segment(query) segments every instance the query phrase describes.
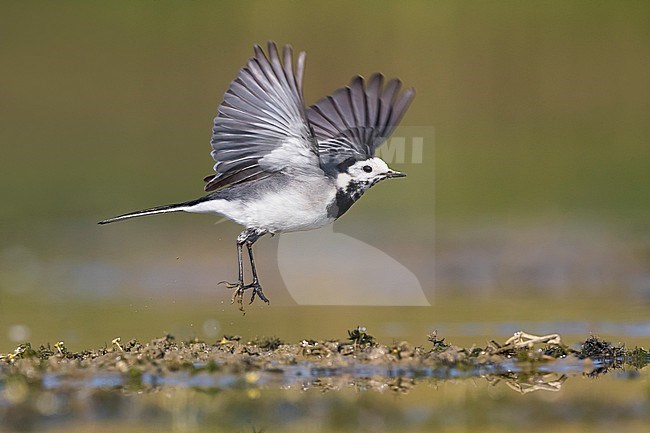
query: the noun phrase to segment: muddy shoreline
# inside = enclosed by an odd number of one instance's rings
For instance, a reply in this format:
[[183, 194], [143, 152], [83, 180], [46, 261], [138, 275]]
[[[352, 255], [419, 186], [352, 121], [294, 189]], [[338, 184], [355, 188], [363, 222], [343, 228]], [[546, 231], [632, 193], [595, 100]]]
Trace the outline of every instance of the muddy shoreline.
[[[43, 377], [78, 377], [105, 374], [116, 374], [124, 376], [120, 384], [132, 387], [146, 387], [152, 383], [152, 377], [164, 377], [182, 372], [190, 376], [198, 374], [221, 374], [242, 375], [245, 382], [252, 383], [259, 379], [260, 373], [298, 375], [302, 369], [314, 377], [328, 377], [345, 375], [359, 377], [381, 377], [450, 375], [506, 374], [514, 369], [533, 372], [543, 366], [548, 370], [553, 363], [578, 366], [587, 374], [599, 374], [625, 366], [642, 369], [649, 361], [648, 351], [642, 348], [629, 349], [622, 345], [615, 345], [592, 336], [573, 346], [565, 344], [559, 335], [534, 336], [521, 332], [501, 344], [493, 340], [484, 347], [462, 348], [446, 342], [435, 334], [429, 335], [425, 345], [415, 345], [405, 341], [388, 344], [378, 343], [362, 326], [348, 332], [348, 337], [340, 340], [303, 340], [297, 343], [286, 343], [276, 337], [266, 337], [244, 342], [239, 336], [225, 336], [213, 343], [196, 340], [178, 341], [170, 334], [143, 344], [135, 339], [125, 342], [116, 337], [110, 346], [77, 352], [69, 351], [63, 342], [34, 348], [28, 343], [20, 345], [12, 353], [0, 354], [0, 385], [12, 377], [21, 376], [33, 383], [42, 381]], [[150, 377], [149, 382], [143, 382], [143, 377]]]

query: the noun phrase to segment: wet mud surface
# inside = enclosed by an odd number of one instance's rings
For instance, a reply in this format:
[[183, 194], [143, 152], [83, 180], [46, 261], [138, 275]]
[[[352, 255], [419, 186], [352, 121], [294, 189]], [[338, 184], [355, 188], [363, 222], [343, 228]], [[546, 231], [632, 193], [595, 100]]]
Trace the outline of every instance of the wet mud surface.
[[[79, 419], [104, 420], [141, 419], [144, 413], [150, 413], [156, 423], [176, 412], [176, 403], [188, 408], [187, 400], [214, 399], [202, 409], [200, 403], [189, 405], [197, 410], [194, 428], [211, 415], [230, 418], [230, 422], [205, 431], [219, 431], [225, 425], [244, 431], [254, 431], [237, 423], [251, 420], [244, 407], [266, 404], [263, 421], [270, 424], [281, 422], [282, 407], [274, 407], [283, 401], [296, 411], [312, 412], [310, 397], [315, 390], [330, 397], [318, 397], [319, 405], [328, 400], [328, 418], [345, 409], [346, 396], [352, 389], [356, 405], [363, 394], [417, 395], [419, 383], [438, 386], [449, 381], [480, 380], [495, 388], [499, 385], [519, 394], [559, 391], [567, 380], [574, 377], [598, 378], [613, 373], [633, 379], [647, 376], [648, 352], [642, 348], [628, 348], [592, 337], [568, 346], [559, 335], [534, 336], [521, 332], [504, 342], [492, 341], [481, 347], [457, 347], [434, 334], [428, 336], [426, 344], [416, 345], [406, 342], [380, 344], [361, 326], [339, 340], [303, 340], [296, 343], [286, 343], [275, 337], [244, 341], [236, 336], [225, 336], [216, 342], [180, 341], [169, 335], [144, 343], [133, 340], [123, 342], [117, 337], [109, 346], [73, 353], [61, 342], [36, 348], [24, 343], [10, 353], [0, 355], [0, 431], [33, 430]], [[648, 399], [618, 408], [634, 422], [647, 419]], [[385, 408], [396, 417], [406, 416], [400, 402]], [[297, 425], [284, 425], [274, 431], [291, 431]], [[220, 411], [214, 412], [215, 401], [220, 401]], [[167, 406], [159, 400], [161, 394], [166, 396]], [[222, 412], [224, 403], [229, 407], [227, 416]], [[276, 395], [270, 399], [259, 398], [263, 395]], [[288, 395], [293, 395], [290, 405], [286, 400]], [[242, 411], [240, 418], [231, 415]]]

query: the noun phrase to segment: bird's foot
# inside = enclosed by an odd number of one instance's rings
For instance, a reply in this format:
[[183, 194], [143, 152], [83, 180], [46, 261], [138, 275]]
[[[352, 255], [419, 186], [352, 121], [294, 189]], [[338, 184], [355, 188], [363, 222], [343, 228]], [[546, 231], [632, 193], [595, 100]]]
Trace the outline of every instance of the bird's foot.
[[263, 292], [262, 288], [258, 281], [254, 281], [250, 284], [244, 285], [243, 281], [239, 281], [235, 283], [224, 281], [222, 281], [217, 284], [222, 284], [231, 289], [236, 289], [233, 294], [231, 301], [231, 303], [235, 303], [236, 300], [240, 306], [240, 310], [244, 311], [243, 310], [243, 295], [246, 290], [251, 289], [252, 293], [251, 298], [249, 304], [252, 304], [256, 296], [268, 305], [271, 302], [266, 297]]
[[252, 281], [254, 282], [243, 287], [244, 290], [248, 289], [252, 289], [252, 293], [251, 298], [249, 304], [252, 304], [256, 296], [262, 301], [266, 303], [267, 304], [271, 303], [270, 302], [266, 297], [263, 292], [262, 288], [258, 281]]
[[226, 281], [222, 281], [217, 284], [222, 284], [226, 286], [226, 288], [231, 289], [236, 289], [233, 294], [231, 300], [231, 304], [235, 303], [236, 300], [239, 305], [239, 309], [243, 312], [244, 311], [243, 306], [243, 295], [245, 288], [243, 281], [239, 281], [235, 283]]

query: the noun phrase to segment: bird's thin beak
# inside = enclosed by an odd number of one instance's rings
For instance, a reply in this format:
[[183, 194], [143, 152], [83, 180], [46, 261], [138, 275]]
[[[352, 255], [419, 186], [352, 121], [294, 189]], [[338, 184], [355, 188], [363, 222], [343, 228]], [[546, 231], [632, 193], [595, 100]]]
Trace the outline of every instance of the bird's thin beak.
[[393, 178], [406, 177], [406, 174], [404, 173], [390, 170], [390, 171], [387, 172], [387, 178]]

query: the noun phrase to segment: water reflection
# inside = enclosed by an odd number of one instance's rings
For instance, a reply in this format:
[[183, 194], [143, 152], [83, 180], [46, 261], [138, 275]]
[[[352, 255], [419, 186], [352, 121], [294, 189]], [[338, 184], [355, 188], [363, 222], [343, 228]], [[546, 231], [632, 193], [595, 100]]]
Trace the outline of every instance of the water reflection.
[[[183, 371], [167, 374], [146, 373], [137, 378], [124, 373], [46, 374], [40, 382], [20, 376], [6, 378], [0, 390], [0, 431], [77, 431], [72, 428], [81, 425], [79, 432], [105, 422], [122, 431], [149, 431], [154, 425], [158, 431], [261, 431], [338, 431], [345, 430], [404, 431], [415, 428], [443, 431], [496, 425], [509, 414], [525, 413], [525, 417], [514, 416], [513, 422], [520, 427], [549, 425], [548, 413], [553, 413], [555, 422], [619, 422], [630, 431], [650, 420], [647, 390], [644, 386], [650, 376], [647, 369], [626, 368], [624, 377], [606, 374], [615, 363], [610, 360], [589, 361], [570, 357], [539, 366], [515, 361], [480, 368], [379, 366], [358, 365], [341, 368], [323, 368], [309, 363], [246, 373], [202, 372], [194, 374]], [[563, 388], [570, 383], [579, 394], [563, 393]]]
[[[409, 391], [395, 386], [400, 381], [429, 385], [443, 381], [470, 379], [483, 379], [494, 385], [502, 381], [512, 389], [524, 393], [539, 390], [559, 391], [567, 378], [576, 376], [595, 377], [607, 373], [613, 368], [622, 368], [623, 359], [603, 359], [598, 361], [568, 357], [541, 365], [509, 360], [501, 363], [476, 366], [452, 366], [418, 367], [357, 364], [343, 367], [325, 367], [308, 363], [297, 365], [281, 366], [261, 371], [251, 371], [244, 374], [236, 372], [201, 372], [197, 373], [185, 371], [164, 374], [148, 373], [135, 377], [119, 373], [107, 373], [77, 372], [73, 375], [59, 374], [45, 374], [39, 386], [46, 391], [61, 391], [79, 389], [136, 389], [142, 392], [149, 392], [170, 388], [190, 388], [217, 391], [233, 389], [266, 388], [307, 390], [313, 388], [325, 391], [340, 390], [347, 388], [380, 391], [388, 390]], [[206, 364], [198, 363], [194, 366], [198, 369], [208, 368]]]

